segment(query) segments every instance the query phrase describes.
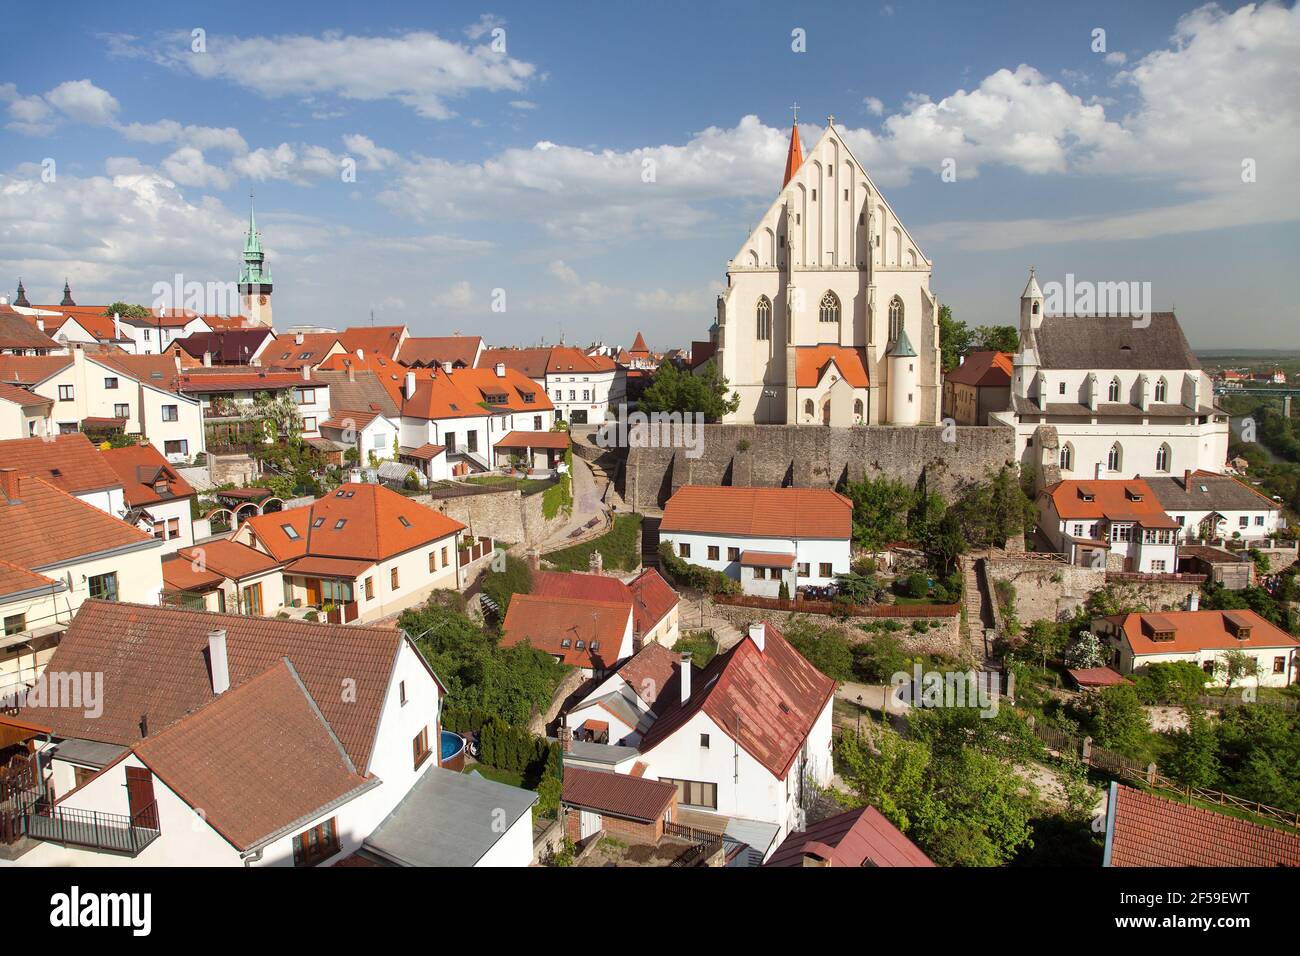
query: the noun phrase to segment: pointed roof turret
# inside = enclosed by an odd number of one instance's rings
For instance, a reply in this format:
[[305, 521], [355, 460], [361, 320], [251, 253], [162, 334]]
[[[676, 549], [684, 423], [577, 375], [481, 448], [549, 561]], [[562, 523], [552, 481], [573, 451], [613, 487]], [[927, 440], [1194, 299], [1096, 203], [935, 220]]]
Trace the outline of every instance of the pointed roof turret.
[[64, 307], [75, 307], [76, 303], [72, 298], [70, 289], [70, 285], [65, 276], [65, 284], [63, 292], [63, 298], [60, 305]]
[[649, 353], [648, 347], [641, 332], [639, 330], [630, 351], [634, 353]]
[[1027, 284], [1021, 298], [1042, 298], [1043, 294], [1036, 280], [1036, 271], [1035, 267], [1031, 266]]
[[12, 305], [22, 307], [31, 307], [26, 295], [26, 291], [20, 276], [18, 283], [17, 292]]
[[256, 225], [251, 192], [250, 194], [250, 209], [246, 242], [242, 257], [243, 263], [239, 280], [240, 286], [251, 288], [255, 286], [263, 293], [270, 293], [273, 278], [265, 267], [265, 256]]
[[795, 111], [795, 117], [792, 123], [791, 134], [783, 182], [783, 188], [789, 183], [802, 164], [804, 159], [799, 134], [797, 120], [797, 105], [791, 108]]
[[917, 354], [912, 345], [909, 338], [906, 333], [905, 329], [900, 328], [898, 335], [893, 345], [889, 350], [887, 354], [892, 357], [917, 357]]
[[252, 201], [253, 197], [250, 192], [250, 209], [249, 220], [245, 250], [246, 255], [251, 253], [262, 254], [263, 251], [260, 240], [260, 235], [256, 227], [254, 210]]

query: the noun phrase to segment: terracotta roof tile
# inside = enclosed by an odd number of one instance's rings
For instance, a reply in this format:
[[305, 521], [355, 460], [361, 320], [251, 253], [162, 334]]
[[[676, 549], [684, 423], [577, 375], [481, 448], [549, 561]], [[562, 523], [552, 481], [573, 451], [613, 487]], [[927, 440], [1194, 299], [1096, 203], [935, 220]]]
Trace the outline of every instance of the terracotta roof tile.
[[648, 568], [628, 585], [632, 594], [635, 618], [634, 628], [643, 635], [649, 633], [658, 623], [678, 605], [681, 598], [654, 568]]
[[35, 572], [7, 560], [0, 559], [0, 598], [36, 589], [62, 589], [62, 583], [44, 575]]
[[675, 695], [679, 696], [678, 670], [682, 654], [669, 650], [655, 641], [647, 644], [618, 668], [617, 673], [640, 699], [653, 710], [660, 696], [669, 701]]
[[210, 591], [220, 586], [225, 580], [224, 576], [212, 570], [208, 570], [200, 563], [179, 553], [175, 553], [162, 558], [162, 575], [165, 588], [170, 591], [187, 592], [203, 592]]
[[567, 449], [570, 445], [570, 440], [567, 432], [533, 431], [511, 431], [497, 441], [494, 447], [503, 448], [528, 448]]
[[1045, 489], [1043, 493], [1049, 497], [1058, 515], [1067, 520], [1104, 518], [1111, 521], [1130, 521], [1139, 523], [1144, 527], [1177, 527], [1177, 523], [1166, 514], [1155, 494], [1144, 479], [1126, 479], [1063, 480]]
[[456, 335], [435, 337], [410, 337], [403, 342], [397, 357], [402, 364], [412, 366], [427, 366], [448, 362], [467, 367], [473, 366], [482, 341], [481, 337]]
[[561, 800], [564, 804], [635, 820], [651, 822], [660, 820], [675, 801], [676, 788], [673, 784], [622, 774], [592, 770], [574, 766], [565, 768]]
[[527, 594], [517, 594], [512, 597], [503, 626], [502, 646], [512, 646], [527, 641], [533, 647], [555, 656], [568, 665], [599, 670], [607, 669], [617, 661], [632, 611], [629, 603]]
[[0, 381], [28, 386], [38, 384], [70, 366], [73, 362], [72, 355], [52, 355], [36, 356], [5, 354], [0, 354]]
[[193, 547], [180, 549], [178, 553], [198, 566], [209, 568], [225, 577], [237, 580], [269, 571], [277, 567], [280, 563], [271, 556], [246, 545], [230, 539], [216, 539]]
[[391, 361], [396, 358], [406, 330], [405, 326], [364, 326], [345, 329], [338, 336], [347, 351], [355, 353], [359, 348], [368, 353], [380, 354]]
[[831, 345], [796, 347], [796, 383], [798, 387], [807, 388], [816, 387], [828, 366], [833, 362], [844, 380], [851, 386], [857, 388], [869, 388], [869, 379], [865, 359], [865, 349]]
[[849, 499], [829, 489], [783, 487], [773, 488], [685, 485], [674, 494], [665, 507], [660, 530], [727, 534], [758, 537], [846, 539], [851, 535], [853, 506]]
[[[99, 453], [117, 475], [123, 487], [125, 500], [129, 506], [136, 507], [164, 501], [171, 501], [193, 496], [195, 491], [151, 444], [106, 449]], [[166, 478], [166, 493], [160, 493], [157, 487], [160, 478]]]
[[827, 862], [834, 867], [933, 867], [934, 863], [874, 807], [866, 806], [825, 819], [802, 830], [791, 832], [763, 866], [770, 867], [803, 867], [805, 855]]
[[70, 561], [80, 557], [135, 546], [156, 546], [160, 544], [153, 537], [38, 478], [20, 477], [17, 498], [9, 500], [0, 492], [0, 541], [5, 541], [5, 557], [18, 565], [35, 570]]
[[119, 487], [124, 484], [118, 474], [101, 453], [83, 433], [70, 433], [41, 438], [10, 439], [0, 442], [0, 467], [14, 467], [22, 474], [41, 478], [63, 491], [76, 495]]
[[[1132, 614], [1108, 617], [1107, 621], [1118, 626], [1135, 655], [1160, 654], [1172, 652], [1187, 653], [1205, 650], [1222, 650], [1238, 648], [1292, 648], [1300, 646], [1300, 641], [1268, 622], [1253, 611], [1198, 610], [1152, 614]], [[1237, 629], [1231, 620], [1235, 616], [1250, 628], [1249, 637], [1243, 639], [1236, 637]], [[1171, 630], [1173, 634], [1173, 640], [1154, 640], [1155, 633], [1167, 633]]]
[[945, 374], [944, 381], [980, 387], [1005, 387], [1010, 385], [1013, 358], [1010, 353], [995, 351], [975, 351], [968, 354], [962, 364]]
[[42, 406], [53, 406], [53, 399], [40, 395], [20, 386], [7, 383], [0, 383], [0, 399], [23, 407]]

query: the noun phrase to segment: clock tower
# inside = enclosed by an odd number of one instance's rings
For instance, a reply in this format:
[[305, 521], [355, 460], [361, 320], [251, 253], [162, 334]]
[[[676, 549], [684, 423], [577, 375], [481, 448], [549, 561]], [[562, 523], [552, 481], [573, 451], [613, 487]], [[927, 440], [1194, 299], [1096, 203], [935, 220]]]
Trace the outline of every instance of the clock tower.
[[238, 285], [241, 301], [241, 312], [253, 326], [272, 327], [271, 293], [273, 288], [271, 275], [265, 268], [265, 255], [262, 247], [260, 233], [257, 229], [250, 194], [250, 213], [242, 266]]

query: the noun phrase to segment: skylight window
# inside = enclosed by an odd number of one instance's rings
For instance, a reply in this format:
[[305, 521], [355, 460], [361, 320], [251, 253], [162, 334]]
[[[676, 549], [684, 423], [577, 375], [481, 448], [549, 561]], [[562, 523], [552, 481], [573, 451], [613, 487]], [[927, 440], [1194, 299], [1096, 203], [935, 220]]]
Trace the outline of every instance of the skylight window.
[[318, 528], [322, 526], [325, 519], [322, 517], [317, 517], [312, 523], [312, 528]]
[[566, 638], [561, 640], [561, 648], [569, 648], [571, 645], [571, 640]]
[[576, 641], [576, 649], [584, 649], [585, 645], [584, 640], [580, 639]]
[[294, 527], [289, 524], [281, 525], [282, 530], [290, 540], [297, 540], [300, 536]]
[[347, 519], [345, 518], [341, 518], [336, 521], [334, 528], [336, 530], [341, 530], [345, 526]]
[[399, 514], [398, 519], [403, 527], [410, 528], [411, 524], [410, 523], [405, 516]]

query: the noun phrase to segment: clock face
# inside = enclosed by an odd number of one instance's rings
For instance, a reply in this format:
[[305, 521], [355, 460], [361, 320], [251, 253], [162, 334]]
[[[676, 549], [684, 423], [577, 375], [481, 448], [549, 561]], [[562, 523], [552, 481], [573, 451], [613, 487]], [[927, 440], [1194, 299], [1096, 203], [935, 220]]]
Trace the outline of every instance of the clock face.
[[264, 295], [259, 297], [259, 305], [265, 306], [268, 301], [268, 297]]

